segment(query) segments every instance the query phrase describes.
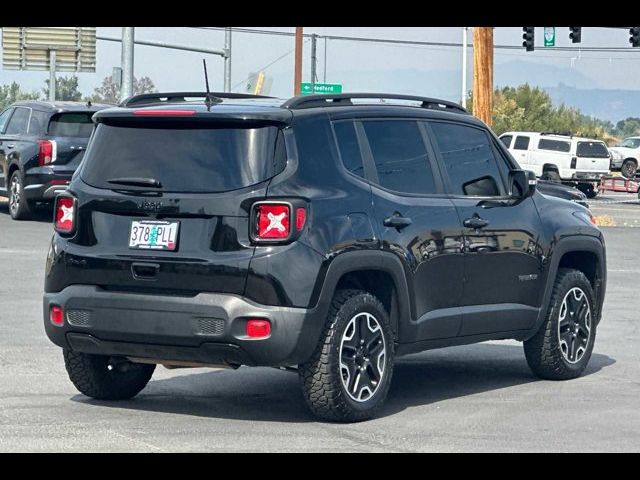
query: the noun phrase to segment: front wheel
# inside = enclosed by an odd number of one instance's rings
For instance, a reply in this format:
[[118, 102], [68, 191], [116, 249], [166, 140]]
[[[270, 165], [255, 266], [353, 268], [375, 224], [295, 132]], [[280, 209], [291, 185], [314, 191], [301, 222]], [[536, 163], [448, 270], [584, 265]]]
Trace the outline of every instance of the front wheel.
[[622, 164], [621, 169], [621, 173], [624, 177], [629, 179], [634, 177], [636, 173], [638, 167], [637, 163], [633, 160], [627, 159]]
[[552, 380], [564, 380], [578, 377], [583, 373], [590, 359], [594, 345], [596, 333], [594, 297], [590, 282], [581, 271], [570, 269], [560, 269], [554, 285], [549, 309], [545, 321], [535, 336], [524, 342], [524, 349], [527, 362], [533, 372], [540, 378]]
[[382, 304], [375, 296], [361, 290], [340, 290], [335, 295], [330, 308], [326, 328], [314, 353], [308, 362], [299, 366], [299, 373], [306, 402], [312, 412], [323, 420], [346, 422], [362, 421], [374, 416], [386, 398], [389, 388], [393, 371], [394, 353], [394, 344], [388, 314]]
[[125, 400], [134, 397], [147, 385], [155, 369], [155, 364], [142, 364], [132, 363], [126, 360], [113, 357], [75, 352], [65, 349], [63, 353], [67, 372], [71, 381], [78, 390], [85, 395], [100, 400]]

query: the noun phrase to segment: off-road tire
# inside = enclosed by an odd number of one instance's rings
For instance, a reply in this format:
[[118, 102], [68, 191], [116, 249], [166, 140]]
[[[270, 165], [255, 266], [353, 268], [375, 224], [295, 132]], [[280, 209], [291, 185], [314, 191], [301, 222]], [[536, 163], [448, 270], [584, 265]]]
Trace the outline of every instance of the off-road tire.
[[100, 400], [127, 400], [138, 394], [149, 382], [155, 369], [155, 364], [138, 364], [126, 362], [121, 366], [128, 369], [125, 373], [117, 367], [112, 370], [107, 369], [111, 358], [106, 356], [88, 354], [70, 351], [65, 349], [63, 352], [66, 369], [70, 379], [76, 388], [83, 394], [89, 397]]
[[[553, 380], [565, 380], [579, 377], [586, 368], [592, 353], [596, 335], [596, 311], [593, 292], [590, 282], [582, 272], [574, 269], [560, 269], [555, 281], [549, 307], [546, 318], [539, 330], [532, 338], [524, 342], [524, 350], [527, 362], [534, 374], [542, 379]], [[580, 288], [586, 296], [591, 311], [591, 332], [582, 358], [576, 363], [571, 363], [564, 358], [560, 343], [558, 324], [560, 316], [560, 310], [564, 297], [575, 287]]]
[[[339, 422], [356, 422], [369, 419], [376, 415], [387, 396], [393, 372], [394, 354], [394, 340], [388, 314], [380, 301], [373, 295], [363, 290], [337, 290], [331, 303], [325, 328], [315, 351], [309, 361], [299, 366], [299, 375], [305, 400], [312, 413], [324, 420]], [[368, 313], [374, 316], [380, 327], [384, 340], [385, 353], [383, 374], [376, 389], [371, 397], [363, 401], [354, 401], [347, 393], [342, 381], [339, 352], [345, 330], [358, 313]]]

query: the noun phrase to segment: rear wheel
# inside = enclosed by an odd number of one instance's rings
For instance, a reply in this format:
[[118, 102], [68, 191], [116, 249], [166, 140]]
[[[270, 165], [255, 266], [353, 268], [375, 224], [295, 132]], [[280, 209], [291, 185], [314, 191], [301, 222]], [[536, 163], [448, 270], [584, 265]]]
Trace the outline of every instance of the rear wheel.
[[24, 220], [29, 218], [31, 214], [31, 209], [29, 203], [25, 197], [24, 192], [24, 186], [21, 175], [19, 170], [15, 170], [11, 176], [9, 186], [9, 211], [13, 220]]
[[134, 397], [147, 385], [155, 369], [155, 364], [139, 364], [130, 362], [126, 360], [108, 356], [94, 355], [64, 350], [63, 353], [67, 372], [71, 381], [80, 392], [87, 396], [100, 400], [125, 400]]
[[594, 185], [589, 183], [580, 183], [582, 184], [578, 184], [578, 189], [584, 193], [586, 195], [588, 199], [592, 199], [596, 197], [598, 194], [598, 192]]
[[621, 170], [621, 174], [626, 178], [632, 178], [635, 176], [638, 166], [637, 162], [631, 159], [627, 159], [622, 163]]
[[380, 301], [369, 293], [358, 290], [342, 290], [337, 292], [332, 302], [326, 328], [312, 357], [307, 363], [299, 366], [299, 373], [306, 402], [313, 413], [324, 420], [350, 422], [366, 420], [374, 416], [386, 398], [392, 377], [394, 356], [394, 345], [388, 315]]
[[523, 343], [526, 359], [534, 374], [543, 379], [558, 380], [570, 379], [580, 376], [586, 367], [592, 354], [596, 333], [593, 293], [590, 283], [582, 272], [571, 269], [560, 269], [554, 285], [550, 307], [545, 321], [535, 336]]

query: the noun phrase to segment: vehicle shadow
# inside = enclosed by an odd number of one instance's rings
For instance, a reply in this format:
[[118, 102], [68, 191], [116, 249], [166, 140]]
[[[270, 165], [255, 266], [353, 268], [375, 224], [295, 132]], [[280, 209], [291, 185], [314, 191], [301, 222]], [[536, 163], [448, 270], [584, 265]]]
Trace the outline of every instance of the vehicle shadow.
[[[203, 373], [187, 374], [167, 379], [152, 380], [144, 391], [133, 400], [121, 402], [106, 402], [89, 399], [82, 395], [73, 396], [71, 401], [104, 407], [187, 415], [199, 417], [242, 420], [305, 423], [316, 421], [306, 408], [296, 373], [267, 368], [242, 368], [238, 370], [216, 370]], [[413, 406], [426, 405], [450, 399], [541, 381], [529, 371], [521, 346], [494, 344], [479, 344], [431, 351], [400, 358], [396, 364], [389, 394], [380, 416], [392, 415]], [[606, 355], [594, 353], [584, 375], [592, 375], [616, 362]]]
[[[46, 223], [52, 223], [53, 215], [53, 207], [48, 204], [39, 204], [32, 208], [32, 216], [29, 221], [34, 221]], [[0, 215], [5, 215], [9, 218], [9, 203], [3, 199], [0, 202]]]

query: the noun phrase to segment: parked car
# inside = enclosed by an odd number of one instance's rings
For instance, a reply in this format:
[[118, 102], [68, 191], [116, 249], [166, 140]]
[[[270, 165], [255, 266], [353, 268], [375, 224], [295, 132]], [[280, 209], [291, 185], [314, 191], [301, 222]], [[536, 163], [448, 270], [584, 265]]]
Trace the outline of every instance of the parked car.
[[623, 176], [627, 178], [633, 178], [636, 174], [638, 169], [638, 165], [640, 161], [640, 137], [627, 137], [620, 144], [609, 148], [612, 155], [611, 166], [611, 170], [620, 170]]
[[92, 115], [108, 105], [92, 105], [88, 103], [72, 102], [22, 101], [15, 103], [0, 113], [0, 196], [9, 197], [9, 211], [12, 218], [18, 220], [29, 219], [33, 205], [37, 202], [51, 202], [56, 194], [66, 189], [74, 172], [83, 156], [93, 128]]
[[505, 144], [521, 167], [535, 172], [538, 177], [544, 179], [577, 187], [586, 194], [588, 198], [595, 198], [598, 192], [597, 185], [602, 177], [608, 174], [610, 169], [610, 154], [605, 143], [598, 140], [550, 133], [524, 132], [506, 132], [500, 136], [500, 140]]
[[587, 197], [583, 192], [574, 187], [546, 180], [539, 180], [537, 186], [538, 189], [542, 194], [565, 199], [575, 202], [588, 208]]
[[541, 378], [564, 380], [581, 375], [592, 353], [606, 285], [606, 257], [603, 237], [588, 210], [576, 203], [539, 194], [533, 173], [520, 170], [498, 138], [482, 123], [453, 102], [412, 96], [369, 94], [314, 95], [283, 100], [228, 93], [207, 95], [196, 93], [143, 94], [93, 116], [96, 127], [83, 163], [66, 191], [56, 197], [54, 234], [47, 258], [43, 304], [44, 327], [50, 340], [62, 349], [69, 377], [80, 393], [100, 400], [130, 399], [145, 387], [158, 363], [169, 367], [217, 366], [265, 366], [297, 369], [307, 406], [320, 418], [335, 421], [360, 421], [374, 416], [387, 396], [396, 357], [425, 350], [497, 339], [523, 340], [525, 357], [533, 372]]

